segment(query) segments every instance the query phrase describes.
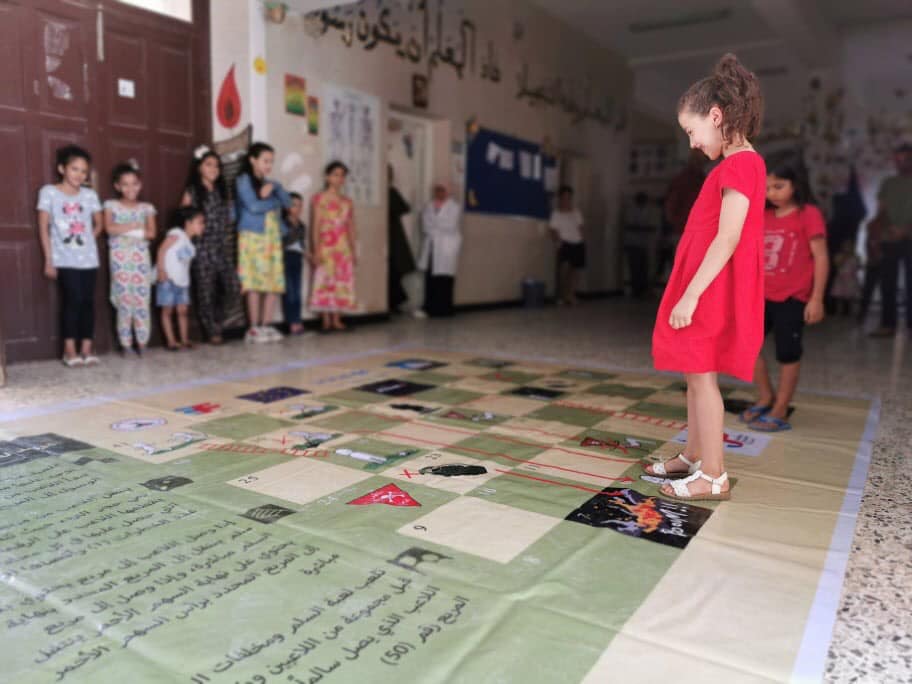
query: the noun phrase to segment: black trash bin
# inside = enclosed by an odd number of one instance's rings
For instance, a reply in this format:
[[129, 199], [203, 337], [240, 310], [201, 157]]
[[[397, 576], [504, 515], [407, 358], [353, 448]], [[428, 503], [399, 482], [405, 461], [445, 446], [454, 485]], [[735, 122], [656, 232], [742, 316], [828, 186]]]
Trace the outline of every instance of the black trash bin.
[[543, 281], [538, 280], [531, 278], [527, 278], [522, 281], [522, 297], [524, 308], [542, 308], [545, 304], [545, 285]]

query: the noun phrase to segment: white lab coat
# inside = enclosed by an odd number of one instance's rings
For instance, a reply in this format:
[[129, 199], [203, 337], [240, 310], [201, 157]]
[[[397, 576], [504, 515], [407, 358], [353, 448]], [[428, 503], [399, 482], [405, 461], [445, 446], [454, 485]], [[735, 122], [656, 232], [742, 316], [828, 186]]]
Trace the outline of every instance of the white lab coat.
[[452, 199], [447, 199], [437, 212], [432, 201], [422, 211], [421, 220], [423, 241], [419, 264], [420, 270], [427, 271], [432, 256], [433, 275], [455, 276], [458, 265], [462, 242], [461, 225], [461, 211], [459, 205]]

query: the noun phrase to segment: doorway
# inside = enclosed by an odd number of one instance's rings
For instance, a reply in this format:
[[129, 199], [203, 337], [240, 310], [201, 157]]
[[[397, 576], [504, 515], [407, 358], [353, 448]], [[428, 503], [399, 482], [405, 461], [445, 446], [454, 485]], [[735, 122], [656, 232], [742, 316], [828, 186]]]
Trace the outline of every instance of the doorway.
[[[393, 173], [393, 184], [411, 208], [411, 212], [402, 217], [402, 221], [408, 241], [416, 262], [420, 254], [421, 240], [420, 214], [423, 207], [429, 202], [433, 180], [432, 131], [432, 121], [391, 110], [388, 117], [387, 130], [387, 162]], [[408, 296], [408, 302], [403, 306], [409, 311], [420, 307], [424, 297], [424, 280], [417, 271], [403, 278], [402, 282]]]
[[[56, 357], [60, 350], [57, 284], [44, 278], [35, 207], [39, 187], [56, 181], [55, 150], [65, 144], [83, 145], [93, 156], [91, 184], [102, 200], [111, 197], [110, 172], [117, 163], [133, 159], [143, 172], [143, 198], [157, 206], [159, 233], [168, 228], [168, 214], [177, 206], [193, 146], [211, 138], [209, 66], [209, 0], [192, 0], [192, 23], [111, 0], [61, 3], [57, 0], [31, 0], [28, 4], [0, 3], [0, 141], [7, 160], [0, 168], [0, 286], [5, 294], [0, 299], [0, 325], [9, 362]], [[101, 266], [96, 294], [96, 344], [99, 352], [110, 350], [114, 339], [105, 240], [99, 240]]]

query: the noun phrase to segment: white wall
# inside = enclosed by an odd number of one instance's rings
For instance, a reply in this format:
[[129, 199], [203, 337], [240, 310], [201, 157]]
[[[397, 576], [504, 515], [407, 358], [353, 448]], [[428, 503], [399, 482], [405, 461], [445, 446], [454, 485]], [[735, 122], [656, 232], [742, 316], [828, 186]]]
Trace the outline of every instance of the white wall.
[[[610, 94], [618, 111], [626, 109], [631, 89], [631, 74], [618, 58], [526, 2], [493, 2], [482, 0], [448, 1], [447, 10], [476, 24], [476, 71], [460, 79], [452, 68], [440, 65], [431, 75], [429, 108], [420, 114], [448, 124], [450, 139], [463, 140], [466, 121], [474, 116], [483, 127], [538, 142], [549, 140], [556, 150], [568, 150], [589, 158], [591, 170], [587, 221], [592, 249], [589, 282], [591, 290], [618, 287], [615, 264], [617, 203], [625, 174], [628, 132], [626, 126], [604, 126], [591, 122], [577, 123], [556, 107], [533, 107], [516, 99], [518, 78], [524, 63], [528, 63], [535, 86], [559, 77], [588, 88], [601, 98]], [[213, 5], [213, 89], [216, 95], [229, 62], [247, 63], [237, 76], [246, 80], [242, 92], [256, 92], [258, 79], [265, 79], [267, 140], [276, 147], [278, 170], [287, 154], [298, 153], [315, 185], [321, 182], [323, 130], [318, 137], [309, 136], [301, 118], [285, 114], [283, 93], [286, 72], [306, 78], [308, 94], [320, 95], [323, 84], [331, 83], [352, 88], [380, 97], [385, 107], [412, 108], [412, 75], [428, 72], [424, 63], [414, 64], [397, 56], [393, 47], [383, 44], [368, 52], [356, 38], [352, 47], [347, 47], [336, 29], [318, 36], [318, 22], [290, 10], [283, 24], [266, 23], [262, 50], [268, 71], [263, 77], [253, 73], [250, 64], [258, 49], [242, 50], [243, 32], [238, 26], [251, 0], [221, 0]], [[457, 277], [456, 303], [467, 304], [517, 299], [521, 278], [531, 275], [552, 282], [554, 253], [542, 224], [536, 221], [469, 214], [464, 220], [465, 245]], [[386, 211], [384, 194], [383, 206], [357, 206], [361, 259], [357, 273], [365, 312], [385, 311], [386, 253]], [[490, 40], [503, 78], [498, 84], [482, 79], [478, 74]], [[446, 156], [451, 140], [434, 140], [439, 153], [434, 161], [437, 176], [452, 167]], [[421, 33], [421, 25], [406, 21], [395, 29], [407, 36]], [[375, 3], [362, 4], [371, 20], [376, 14]], [[215, 125], [216, 137], [225, 137], [230, 133]], [[523, 28], [521, 39], [513, 37], [517, 24]], [[242, 124], [249, 120], [251, 107], [247, 106]], [[380, 126], [381, 137], [386, 135], [385, 119]], [[381, 138], [380, 149], [386, 150], [386, 140]], [[405, 8], [407, 3], [385, 3]]]

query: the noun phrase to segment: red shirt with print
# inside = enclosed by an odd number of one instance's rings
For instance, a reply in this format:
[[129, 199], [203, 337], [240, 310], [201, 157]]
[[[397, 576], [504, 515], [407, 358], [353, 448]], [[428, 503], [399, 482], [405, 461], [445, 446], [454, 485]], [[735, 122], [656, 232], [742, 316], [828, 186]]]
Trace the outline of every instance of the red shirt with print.
[[775, 209], [766, 209], [764, 219], [764, 243], [765, 299], [778, 302], [794, 298], [806, 303], [810, 298], [813, 290], [814, 270], [814, 261], [810, 246], [811, 239], [826, 237], [826, 228], [823, 216], [816, 206], [806, 205], [777, 218]]

